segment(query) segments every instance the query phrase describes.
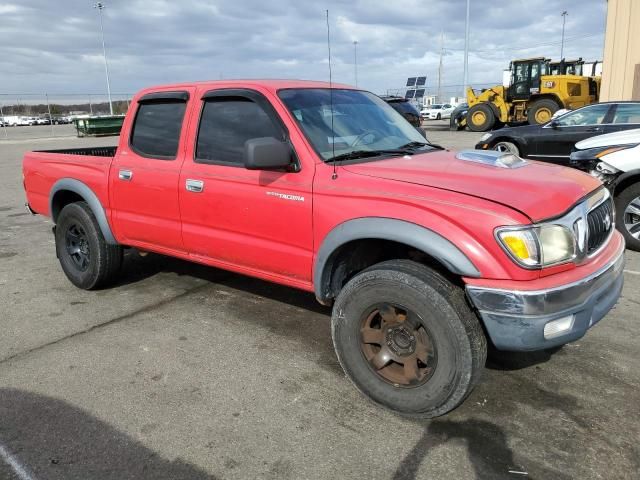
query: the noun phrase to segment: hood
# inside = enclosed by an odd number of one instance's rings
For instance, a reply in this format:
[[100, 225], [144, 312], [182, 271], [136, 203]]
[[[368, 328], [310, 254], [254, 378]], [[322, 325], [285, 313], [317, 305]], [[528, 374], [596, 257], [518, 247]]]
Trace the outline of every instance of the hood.
[[446, 151], [437, 151], [410, 156], [398, 157], [356, 164], [343, 165], [345, 169], [356, 174], [415, 184], [452, 191], [496, 202], [518, 210], [535, 222], [557, 216], [565, 212], [580, 199], [601, 185], [598, 180], [577, 170], [546, 163], [527, 160], [525, 165], [518, 168], [506, 168], [465, 160], [457, 159], [455, 153]]
[[640, 129], [631, 129], [633, 130], [628, 130], [617, 132], [592, 137], [581, 141], [576, 144], [577, 149], [582, 150], [599, 147], [619, 145], [636, 144], [640, 143]]

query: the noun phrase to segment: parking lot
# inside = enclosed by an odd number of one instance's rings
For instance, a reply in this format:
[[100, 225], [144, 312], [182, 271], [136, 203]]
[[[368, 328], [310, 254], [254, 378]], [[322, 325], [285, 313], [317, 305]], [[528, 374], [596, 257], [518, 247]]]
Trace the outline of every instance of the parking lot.
[[[330, 339], [330, 310], [317, 304], [313, 295], [223, 271], [153, 255], [142, 257], [128, 251], [119, 286], [95, 292], [79, 291], [66, 280], [56, 260], [50, 221], [26, 212], [21, 181], [21, 158], [27, 150], [114, 145], [117, 137], [75, 139], [72, 125], [54, 126], [58, 138], [46, 138], [51, 126], [17, 128], [24, 136], [0, 142], [0, 400], [0, 478], [65, 479], [247, 479], [473, 479], [623, 479], [640, 478], [640, 334], [640, 254], [627, 251], [624, 295], [613, 312], [579, 341], [554, 352], [493, 356], [479, 386], [458, 410], [430, 422], [405, 419], [378, 408], [359, 394], [341, 372]], [[448, 131], [448, 121], [426, 122], [429, 140], [454, 149], [471, 148], [482, 134]], [[27, 476], [21, 477], [5, 463], [8, 457], [17, 461]]]

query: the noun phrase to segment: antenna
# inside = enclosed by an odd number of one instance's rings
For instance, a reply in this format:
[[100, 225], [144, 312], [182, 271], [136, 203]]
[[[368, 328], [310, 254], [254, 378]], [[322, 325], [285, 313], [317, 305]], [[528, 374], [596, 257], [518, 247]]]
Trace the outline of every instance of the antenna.
[[[328, 54], [329, 74], [329, 79], [330, 113], [331, 117], [332, 147], [332, 157], [335, 157], [335, 136], [334, 125], [333, 102], [332, 75], [331, 55], [330, 40], [329, 10], [327, 8], [326, 13], [327, 39]], [[332, 178], [334, 181], [337, 177], [336, 161], [334, 159], [333, 164], [333, 169]]]

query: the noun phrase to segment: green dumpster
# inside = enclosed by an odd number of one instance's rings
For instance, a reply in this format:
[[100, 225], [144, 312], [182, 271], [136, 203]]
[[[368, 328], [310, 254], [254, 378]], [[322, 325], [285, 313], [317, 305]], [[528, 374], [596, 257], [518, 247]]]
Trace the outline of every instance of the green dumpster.
[[78, 137], [91, 136], [96, 136], [119, 135], [124, 121], [124, 115], [119, 115], [115, 116], [106, 116], [82, 118], [74, 119], [74, 124], [76, 128]]

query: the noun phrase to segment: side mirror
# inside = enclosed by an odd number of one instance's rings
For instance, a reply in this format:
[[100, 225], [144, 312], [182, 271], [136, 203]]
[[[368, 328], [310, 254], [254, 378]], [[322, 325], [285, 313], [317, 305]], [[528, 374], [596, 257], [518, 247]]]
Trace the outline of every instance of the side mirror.
[[246, 141], [244, 147], [244, 165], [246, 169], [253, 170], [277, 170], [286, 169], [291, 165], [292, 153], [289, 144], [272, 137], [264, 137], [251, 139]]
[[559, 124], [557, 120], [551, 120], [549, 124], [550, 127], [554, 129], [558, 128]]

